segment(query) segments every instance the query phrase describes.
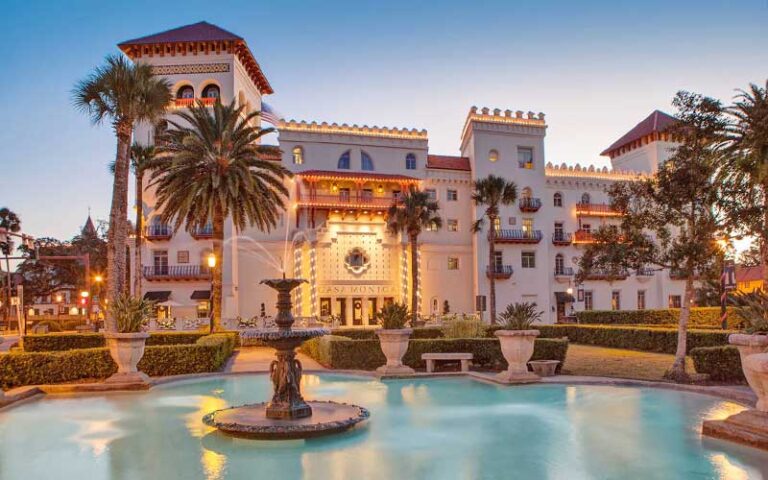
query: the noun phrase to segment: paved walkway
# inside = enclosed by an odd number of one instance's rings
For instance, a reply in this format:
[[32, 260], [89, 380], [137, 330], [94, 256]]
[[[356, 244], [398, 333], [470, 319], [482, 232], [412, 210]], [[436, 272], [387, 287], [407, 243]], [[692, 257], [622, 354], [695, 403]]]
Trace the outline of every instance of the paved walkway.
[[[269, 365], [275, 358], [274, 349], [265, 347], [242, 347], [230, 358], [224, 370], [226, 372], [265, 372], [269, 371]], [[308, 356], [299, 353], [297, 356], [305, 370], [320, 370], [325, 368]]]

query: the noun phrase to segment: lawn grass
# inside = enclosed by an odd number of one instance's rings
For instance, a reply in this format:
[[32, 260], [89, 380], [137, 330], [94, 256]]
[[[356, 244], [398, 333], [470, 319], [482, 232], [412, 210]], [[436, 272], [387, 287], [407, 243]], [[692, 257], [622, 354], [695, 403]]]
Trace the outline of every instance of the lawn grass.
[[[578, 375], [614, 377], [647, 380], [663, 380], [663, 375], [671, 366], [674, 359], [673, 355], [582, 345], [570, 344], [568, 350], [565, 364], [563, 368], [563, 374]], [[687, 357], [687, 367], [689, 375], [695, 373], [692, 360]]]

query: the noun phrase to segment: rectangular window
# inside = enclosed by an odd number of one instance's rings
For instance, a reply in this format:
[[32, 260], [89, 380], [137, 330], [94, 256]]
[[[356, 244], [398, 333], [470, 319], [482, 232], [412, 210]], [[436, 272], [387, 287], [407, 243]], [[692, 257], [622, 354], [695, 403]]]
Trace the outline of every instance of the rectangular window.
[[518, 158], [519, 168], [532, 169], [534, 168], [533, 157], [533, 149], [528, 147], [518, 147]]
[[645, 299], [645, 290], [639, 290], [637, 293], [637, 309], [639, 310], [643, 310], [646, 308]]
[[457, 257], [448, 257], [448, 270], [459, 270], [459, 258]]
[[611, 309], [614, 310], [621, 310], [621, 306], [620, 291], [618, 290], [613, 290], [611, 294]]
[[564, 234], [564, 230], [563, 223], [561, 222], [555, 222], [554, 227], [554, 237], [555, 241], [564, 241], [565, 236]]
[[457, 190], [453, 189], [447, 189], [446, 193], [446, 197], [447, 201], [457, 201], [458, 197], [458, 195]]
[[593, 292], [591, 291], [584, 291], [584, 310], [589, 311], [590, 311], [594, 309], [593, 298]]
[[499, 217], [495, 217], [497, 218], [494, 218], [493, 223], [494, 228], [497, 232], [501, 230], [501, 220]]
[[209, 316], [209, 301], [205, 300], [206, 301], [198, 301], [197, 306], [197, 318], [208, 318]]
[[177, 263], [180, 264], [185, 264], [189, 263], [189, 251], [187, 250], [179, 250], [181, 251], [177, 251]]
[[447, 222], [447, 230], [450, 232], [458, 232], [458, 220], [454, 219], [448, 219]]
[[437, 200], [437, 193], [435, 189], [426, 189], [425, 191], [428, 195], [430, 200], [434, 200], [433, 201]]
[[523, 218], [522, 223], [522, 230], [527, 233], [529, 233], [533, 232], [533, 222], [534, 222], [533, 218]]
[[591, 231], [591, 225], [589, 224], [583, 224], [582, 223], [581, 230], [587, 233], [590, 233]]
[[436, 222], [430, 222], [428, 226], [426, 227], [426, 231], [433, 232], [434, 232], [438, 231], [438, 227]]
[[503, 252], [501, 251], [495, 251], [494, 254], [494, 266], [496, 270], [500, 270], [502, 268], [503, 264]]
[[535, 252], [521, 252], [521, 263], [522, 268], [536, 268], [536, 263]]
[[681, 296], [679, 295], [669, 295], [668, 302], [669, 309], [670, 308], [681, 308], [682, 301], [681, 300]]
[[153, 250], [153, 259], [154, 275], [168, 275], [168, 250]]

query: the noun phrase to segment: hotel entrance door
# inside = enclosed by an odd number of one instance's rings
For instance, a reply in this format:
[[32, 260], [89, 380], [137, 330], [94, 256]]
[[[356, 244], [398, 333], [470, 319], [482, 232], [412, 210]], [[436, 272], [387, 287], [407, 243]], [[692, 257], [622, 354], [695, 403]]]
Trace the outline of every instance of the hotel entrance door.
[[338, 307], [337, 311], [339, 316], [341, 326], [345, 326], [347, 324], [346, 303], [346, 298], [337, 298], [336, 300]]
[[362, 298], [353, 298], [353, 309], [352, 313], [353, 317], [353, 325], [362, 325], [363, 314], [362, 303]]

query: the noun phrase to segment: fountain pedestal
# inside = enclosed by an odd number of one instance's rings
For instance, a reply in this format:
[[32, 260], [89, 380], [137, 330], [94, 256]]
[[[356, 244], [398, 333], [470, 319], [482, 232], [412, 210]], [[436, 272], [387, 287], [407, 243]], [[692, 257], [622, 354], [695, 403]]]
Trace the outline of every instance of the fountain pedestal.
[[252, 337], [276, 349], [276, 359], [271, 362], [269, 373], [274, 388], [271, 402], [247, 405], [220, 410], [210, 413], [203, 418], [204, 423], [230, 435], [242, 437], [264, 439], [288, 439], [303, 438], [339, 432], [350, 428], [368, 418], [370, 413], [363, 407], [332, 402], [306, 402], [301, 394], [300, 383], [303, 371], [301, 363], [296, 357], [295, 349], [307, 340], [327, 334], [327, 330], [321, 328], [292, 330], [294, 319], [292, 313], [291, 291], [306, 281], [303, 279], [282, 279], [261, 281], [278, 291], [276, 324], [278, 329], [254, 333]]

